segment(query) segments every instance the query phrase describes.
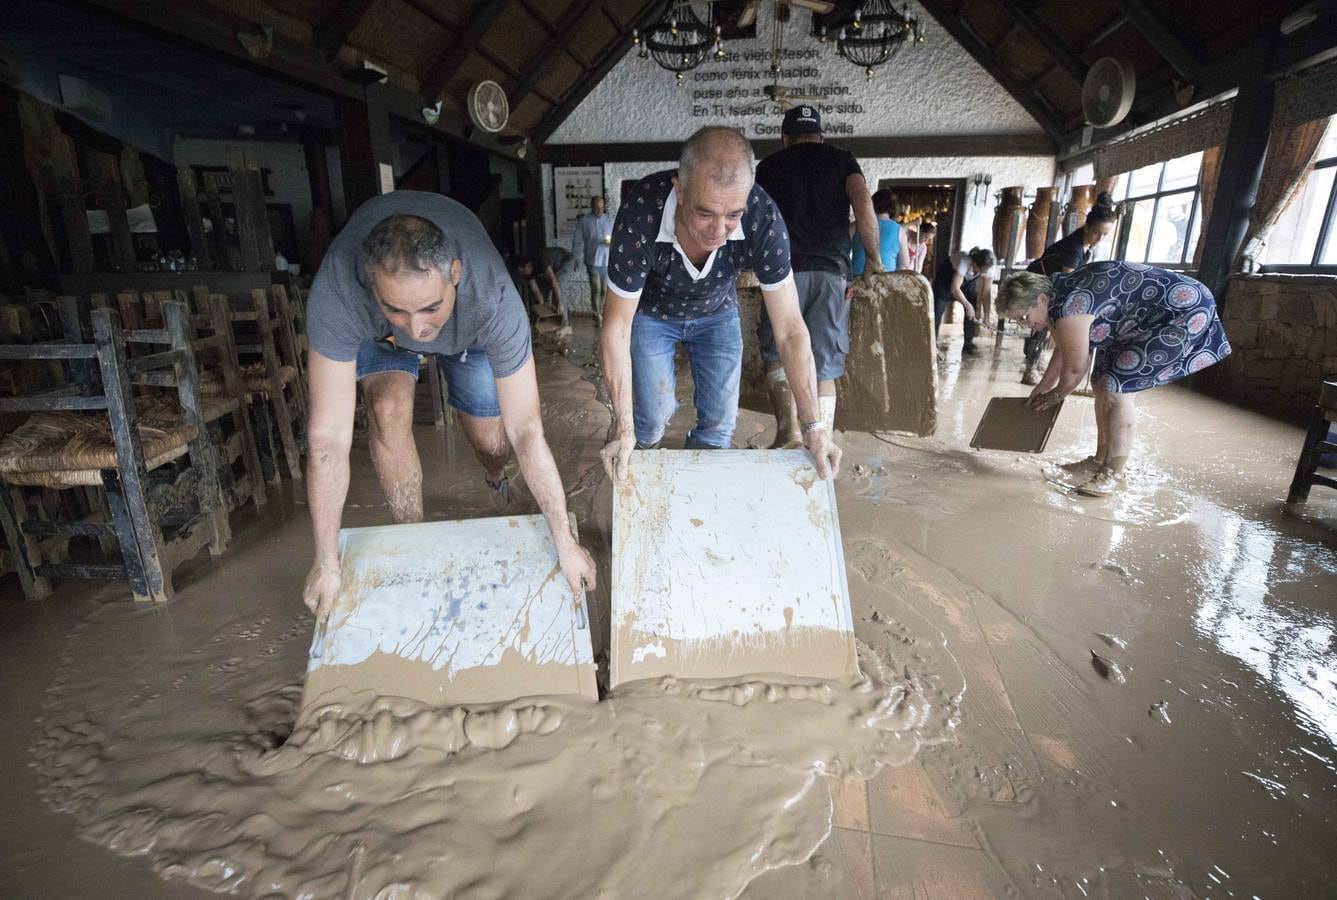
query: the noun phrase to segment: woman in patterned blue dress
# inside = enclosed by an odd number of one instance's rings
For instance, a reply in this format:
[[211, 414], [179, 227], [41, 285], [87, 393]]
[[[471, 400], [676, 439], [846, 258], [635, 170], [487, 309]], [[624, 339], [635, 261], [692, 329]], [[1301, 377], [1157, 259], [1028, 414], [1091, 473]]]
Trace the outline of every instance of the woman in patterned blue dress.
[[1096, 406], [1097, 448], [1092, 456], [1063, 468], [1082, 479], [1077, 491], [1087, 496], [1108, 496], [1116, 490], [1131, 449], [1135, 428], [1134, 393], [1184, 378], [1224, 359], [1231, 351], [1211, 293], [1203, 284], [1182, 274], [1142, 264], [1108, 261], [1083, 266], [1068, 274], [1018, 273], [1001, 288], [998, 307], [1004, 316], [1032, 328], [1052, 328], [1057, 347], [1047, 373], [1031, 394], [1030, 403], [1036, 409], [1050, 408], [1077, 388], [1086, 374], [1092, 349], [1099, 349], [1091, 377]]

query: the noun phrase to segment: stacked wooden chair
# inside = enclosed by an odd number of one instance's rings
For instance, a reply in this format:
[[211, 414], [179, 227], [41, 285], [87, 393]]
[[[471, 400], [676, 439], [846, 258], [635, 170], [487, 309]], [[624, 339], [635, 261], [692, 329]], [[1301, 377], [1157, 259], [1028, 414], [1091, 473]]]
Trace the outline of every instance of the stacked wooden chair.
[[[162, 601], [172, 597], [172, 572], [206, 545], [212, 555], [222, 554], [231, 538], [226, 506], [219, 480], [219, 454], [208, 438], [209, 423], [231, 412], [227, 398], [208, 401], [201, 399], [193, 323], [185, 304], [172, 300], [161, 302], [162, 328], [122, 328], [119, 312], [105, 305], [90, 312], [92, 340], [84, 340], [80, 310], [74, 298], [61, 298], [61, 312], [67, 328], [67, 340], [0, 345], [0, 360], [57, 360], [67, 368], [67, 381], [23, 396], [0, 397], [0, 413], [30, 413], [28, 419], [0, 440], [0, 521], [25, 593], [31, 598], [50, 594], [52, 578], [126, 578], [135, 600]], [[77, 561], [50, 554], [47, 537], [93, 536], [104, 551], [115, 548], [120, 559]], [[39, 499], [55, 491], [81, 490], [101, 486], [99, 507], [78, 518], [63, 517]]]
[[[210, 296], [209, 301], [226, 303], [241, 364], [243, 390], [251, 400], [254, 413], [252, 424], [263, 467], [269, 479], [275, 483], [284, 469], [294, 481], [302, 478], [302, 456], [304, 452], [306, 404], [304, 363], [298, 345], [292, 310], [282, 290], [267, 291], [256, 289], [247, 297]], [[212, 379], [205, 384], [205, 395], [213, 395], [223, 390], [222, 382]], [[201, 292], [197, 289], [197, 306]]]
[[1329, 440], [1329, 435], [1337, 419], [1337, 379], [1327, 379], [1321, 386], [1319, 400], [1313, 412], [1287, 498], [1287, 504], [1300, 504], [1307, 501], [1312, 486], [1316, 484], [1337, 490], [1337, 478], [1319, 472], [1324, 456], [1337, 455], [1337, 444]]

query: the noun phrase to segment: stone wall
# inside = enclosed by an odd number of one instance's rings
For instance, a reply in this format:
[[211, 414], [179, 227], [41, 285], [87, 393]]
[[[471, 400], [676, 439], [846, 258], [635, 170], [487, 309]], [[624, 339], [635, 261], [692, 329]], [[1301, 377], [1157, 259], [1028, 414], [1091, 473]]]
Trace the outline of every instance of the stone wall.
[[1195, 386], [1215, 395], [1277, 417], [1299, 422], [1306, 421], [1315, 405], [1323, 377], [1337, 377], [1337, 275], [1234, 275], [1222, 307], [1222, 320], [1233, 350], [1230, 358], [1194, 377]]

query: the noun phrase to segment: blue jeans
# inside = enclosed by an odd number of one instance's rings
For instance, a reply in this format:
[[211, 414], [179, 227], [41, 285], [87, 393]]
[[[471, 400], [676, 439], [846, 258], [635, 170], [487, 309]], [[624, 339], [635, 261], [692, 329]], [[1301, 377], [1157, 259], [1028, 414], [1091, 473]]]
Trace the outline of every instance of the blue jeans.
[[720, 449], [730, 447], [738, 412], [743, 344], [737, 308], [731, 307], [701, 318], [666, 320], [639, 313], [633, 319], [631, 342], [634, 405], [633, 418], [638, 445], [645, 449], [659, 443], [677, 407], [674, 359], [677, 344], [682, 343], [688, 351], [694, 385], [694, 404], [697, 416], [696, 424], [686, 438], [687, 449]]
[[[474, 418], [496, 418], [501, 413], [497, 396], [494, 374], [486, 353], [481, 348], [468, 350], [456, 356], [436, 355], [447, 382], [447, 402], [453, 408]], [[404, 350], [373, 339], [363, 340], [358, 350], [356, 366], [356, 378], [360, 381], [370, 375], [388, 372], [402, 372], [417, 380], [421, 355], [414, 351]]]
[[587, 265], [587, 270], [591, 293], [591, 305], [593, 313], [600, 318], [603, 313], [603, 306], [606, 298], [607, 286], [607, 266], [601, 266]]

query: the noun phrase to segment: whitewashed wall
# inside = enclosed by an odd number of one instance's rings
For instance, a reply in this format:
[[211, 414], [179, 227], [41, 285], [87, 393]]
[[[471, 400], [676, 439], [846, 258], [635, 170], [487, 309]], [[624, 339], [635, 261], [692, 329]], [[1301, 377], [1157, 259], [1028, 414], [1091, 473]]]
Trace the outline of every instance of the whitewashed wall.
[[[1040, 125], [973, 58], [914, 3], [910, 9], [925, 25], [925, 43], [907, 47], [869, 83], [861, 71], [835, 55], [834, 44], [820, 45], [806, 33], [811, 21], [805, 13], [792, 16], [783, 36], [786, 50], [817, 50], [818, 58], [788, 61], [784, 65], [817, 71], [815, 77], [782, 78], [782, 83], [848, 86], [849, 94], [833, 98], [823, 116], [830, 142], [840, 144], [842, 125], [861, 137], [973, 135], [1042, 133]], [[709, 62], [688, 75], [680, 88], [671, 74], [632, 53], [621, 61], [552, 136], [549, 145], [680, 141], [705, 124], [742, 126], [753, 139], [776, 139], [781, 115], [776, 106], [757, 114], [694, 115], [694, 106], [758, 107], [754, 99], [694, 99], [693, 92], [718, 87], [759, 87], [770, 80], [732, 79], [721, 82], [695, 79], [695, 75], [769, 68], [769, 61]], [[988, 174], [993, 190], [1016, 184], [1029, 189], [1056, 183], [1056, 160], [1052, 157], [941, 157], [921, 158], [867, 158], [860, 161], [872, 189], [884, 178], [952, 180]], [[967, 195], [961, 241], [964, 248], [991, 244], [995, 197], [973, 204]], [[606, 164], [605, 183], [611, 210], [616, 213], [621, 182], [674, 166], [663, 162]], [[745, 54], [769, 50], [773, 7], [763, 3], [757, 40], [727, 42], [730, 53]], [[582, 268], [563, 272], [564, 291], [574, 310], [588, 309], [588, 291]], [[547, 242], [556, 243], [552, 206], [552, 166], [543, 166]], [[854, 104], [863, 112], [839, 111]]]
[[[836, 55], [834, 40], [822, 45], [807, 33], [812, 21], [806, 13], [793, 14], [784, 29], [784, 50], [816, 54], [814, 59], [787, 60], [784, 65], [798, 77], [783, 77], [780, 83], [846, 87], [850, 93], [832, 97], [824, 117], [829, 135], [849, 134], [838, 129], [847, 125], [858, 136], [888, 136], [1039, 133], [1042, 127], [979, 64], [915, 3], [910, 10], [925, 25], [925, 43], [905, 46], [896, 59], [880, 68], [872, 82], [867, 82], [862, 71]], [[769, 110], [753, 115], [730, 114], [728, 110], [770, 105], [751, 97], [693, 97], [696, 92], [719, 88], [757, 89], [770, 82], [769, 60], [709, 61], [687, 75], [679, 88], [672, 74], [632, 51], [615, 67], [551, 137], [548, 143], [625, 143], [682, 140], [704, 124], [727, 124], [743, 127], [751, 138], [778, 138], [779, 114]], [[761, 4], [756, 39], [725, 43], [730, 54], [767, 53], [771, 44], [773, 4]], [[763, 71], [763, 78], [733, 78], [738, 70]], [[707, 80], [722, 74], [731, 75], [726, 81]], [[694, 107], [708, 110], [704, 115], [694, 115]]]

